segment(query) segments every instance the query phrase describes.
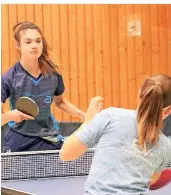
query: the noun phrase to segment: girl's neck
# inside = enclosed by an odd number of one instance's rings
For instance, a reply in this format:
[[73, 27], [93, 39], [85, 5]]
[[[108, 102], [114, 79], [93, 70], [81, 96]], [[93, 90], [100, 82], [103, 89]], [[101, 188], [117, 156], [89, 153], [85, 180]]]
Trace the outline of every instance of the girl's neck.
[[38, 77], [40, 75], [41, 71], [40, 69], [38, 60], [30, 60], [22, 58], [21, 57], [20, 62], [21, 64], [26, 71], [35, 77]]

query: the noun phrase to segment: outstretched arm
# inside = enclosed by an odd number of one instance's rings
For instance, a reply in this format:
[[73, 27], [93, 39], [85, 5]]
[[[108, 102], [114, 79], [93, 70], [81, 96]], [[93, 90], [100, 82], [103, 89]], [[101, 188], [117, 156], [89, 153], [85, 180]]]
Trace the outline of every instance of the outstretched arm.
[[70, 102], [63, 97], [63, 95], [59, 95], [61, 96], [55, 96], [54, 99], [55, 105], [60, 109], [65, 112], [77, 117], [81, 119], [81, 121], [84, 121], [85, 113], [79, 109]]

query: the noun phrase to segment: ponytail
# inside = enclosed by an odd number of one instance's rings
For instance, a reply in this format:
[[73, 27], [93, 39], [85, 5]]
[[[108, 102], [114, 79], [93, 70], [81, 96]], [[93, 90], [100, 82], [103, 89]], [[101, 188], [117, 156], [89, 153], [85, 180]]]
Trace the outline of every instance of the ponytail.
[[[162, 128], [162, 120], [163, 100], [163, 94], [162, 87], [160, 83], [151, 83], [150, 81], [146, 81], [146, 83], [144, 84], [140, 94], [140, 103], [138, 109], [137, 121], [138, 123], [138, 143], [140, 148], [142, 149], [146, 148], [147, 143], [148, 144], [155, 144], [157, 143], [161, 128]], [[146, 86], [151, 85], [150, 88]]]

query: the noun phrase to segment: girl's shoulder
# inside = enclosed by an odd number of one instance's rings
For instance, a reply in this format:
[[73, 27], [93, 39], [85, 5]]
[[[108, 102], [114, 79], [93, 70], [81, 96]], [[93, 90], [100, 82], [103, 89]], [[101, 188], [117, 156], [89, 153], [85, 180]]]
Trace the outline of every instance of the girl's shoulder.
[[7, 81], [7, 80], [10, 81], [8, 80], [13, 80], [13, 79], [18, 71], [19, 69], [19, 67], [18, 62], [14, 64], [6, 71], [6, 72], [2, 74], [2, 80]]

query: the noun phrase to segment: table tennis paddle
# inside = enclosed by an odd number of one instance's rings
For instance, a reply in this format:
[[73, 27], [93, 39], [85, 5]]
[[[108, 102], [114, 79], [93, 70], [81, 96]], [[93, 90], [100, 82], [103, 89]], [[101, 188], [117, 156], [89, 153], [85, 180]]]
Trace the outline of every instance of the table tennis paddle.
[[22, 112], [35, 118], [38, 114], [39, 113], [39, 109], [38, 106], [35, 101], [28, 97], [21, 97], [17, 100], [16, 105], [16, 109], [17, 109]]
[[164, 186], [171, 181], [171, 169], [167, 168], [169, 169], [164, 169], [161, 174], [158, 180], [154, 183], [150, 185], [150, 190], [156, 190]]

